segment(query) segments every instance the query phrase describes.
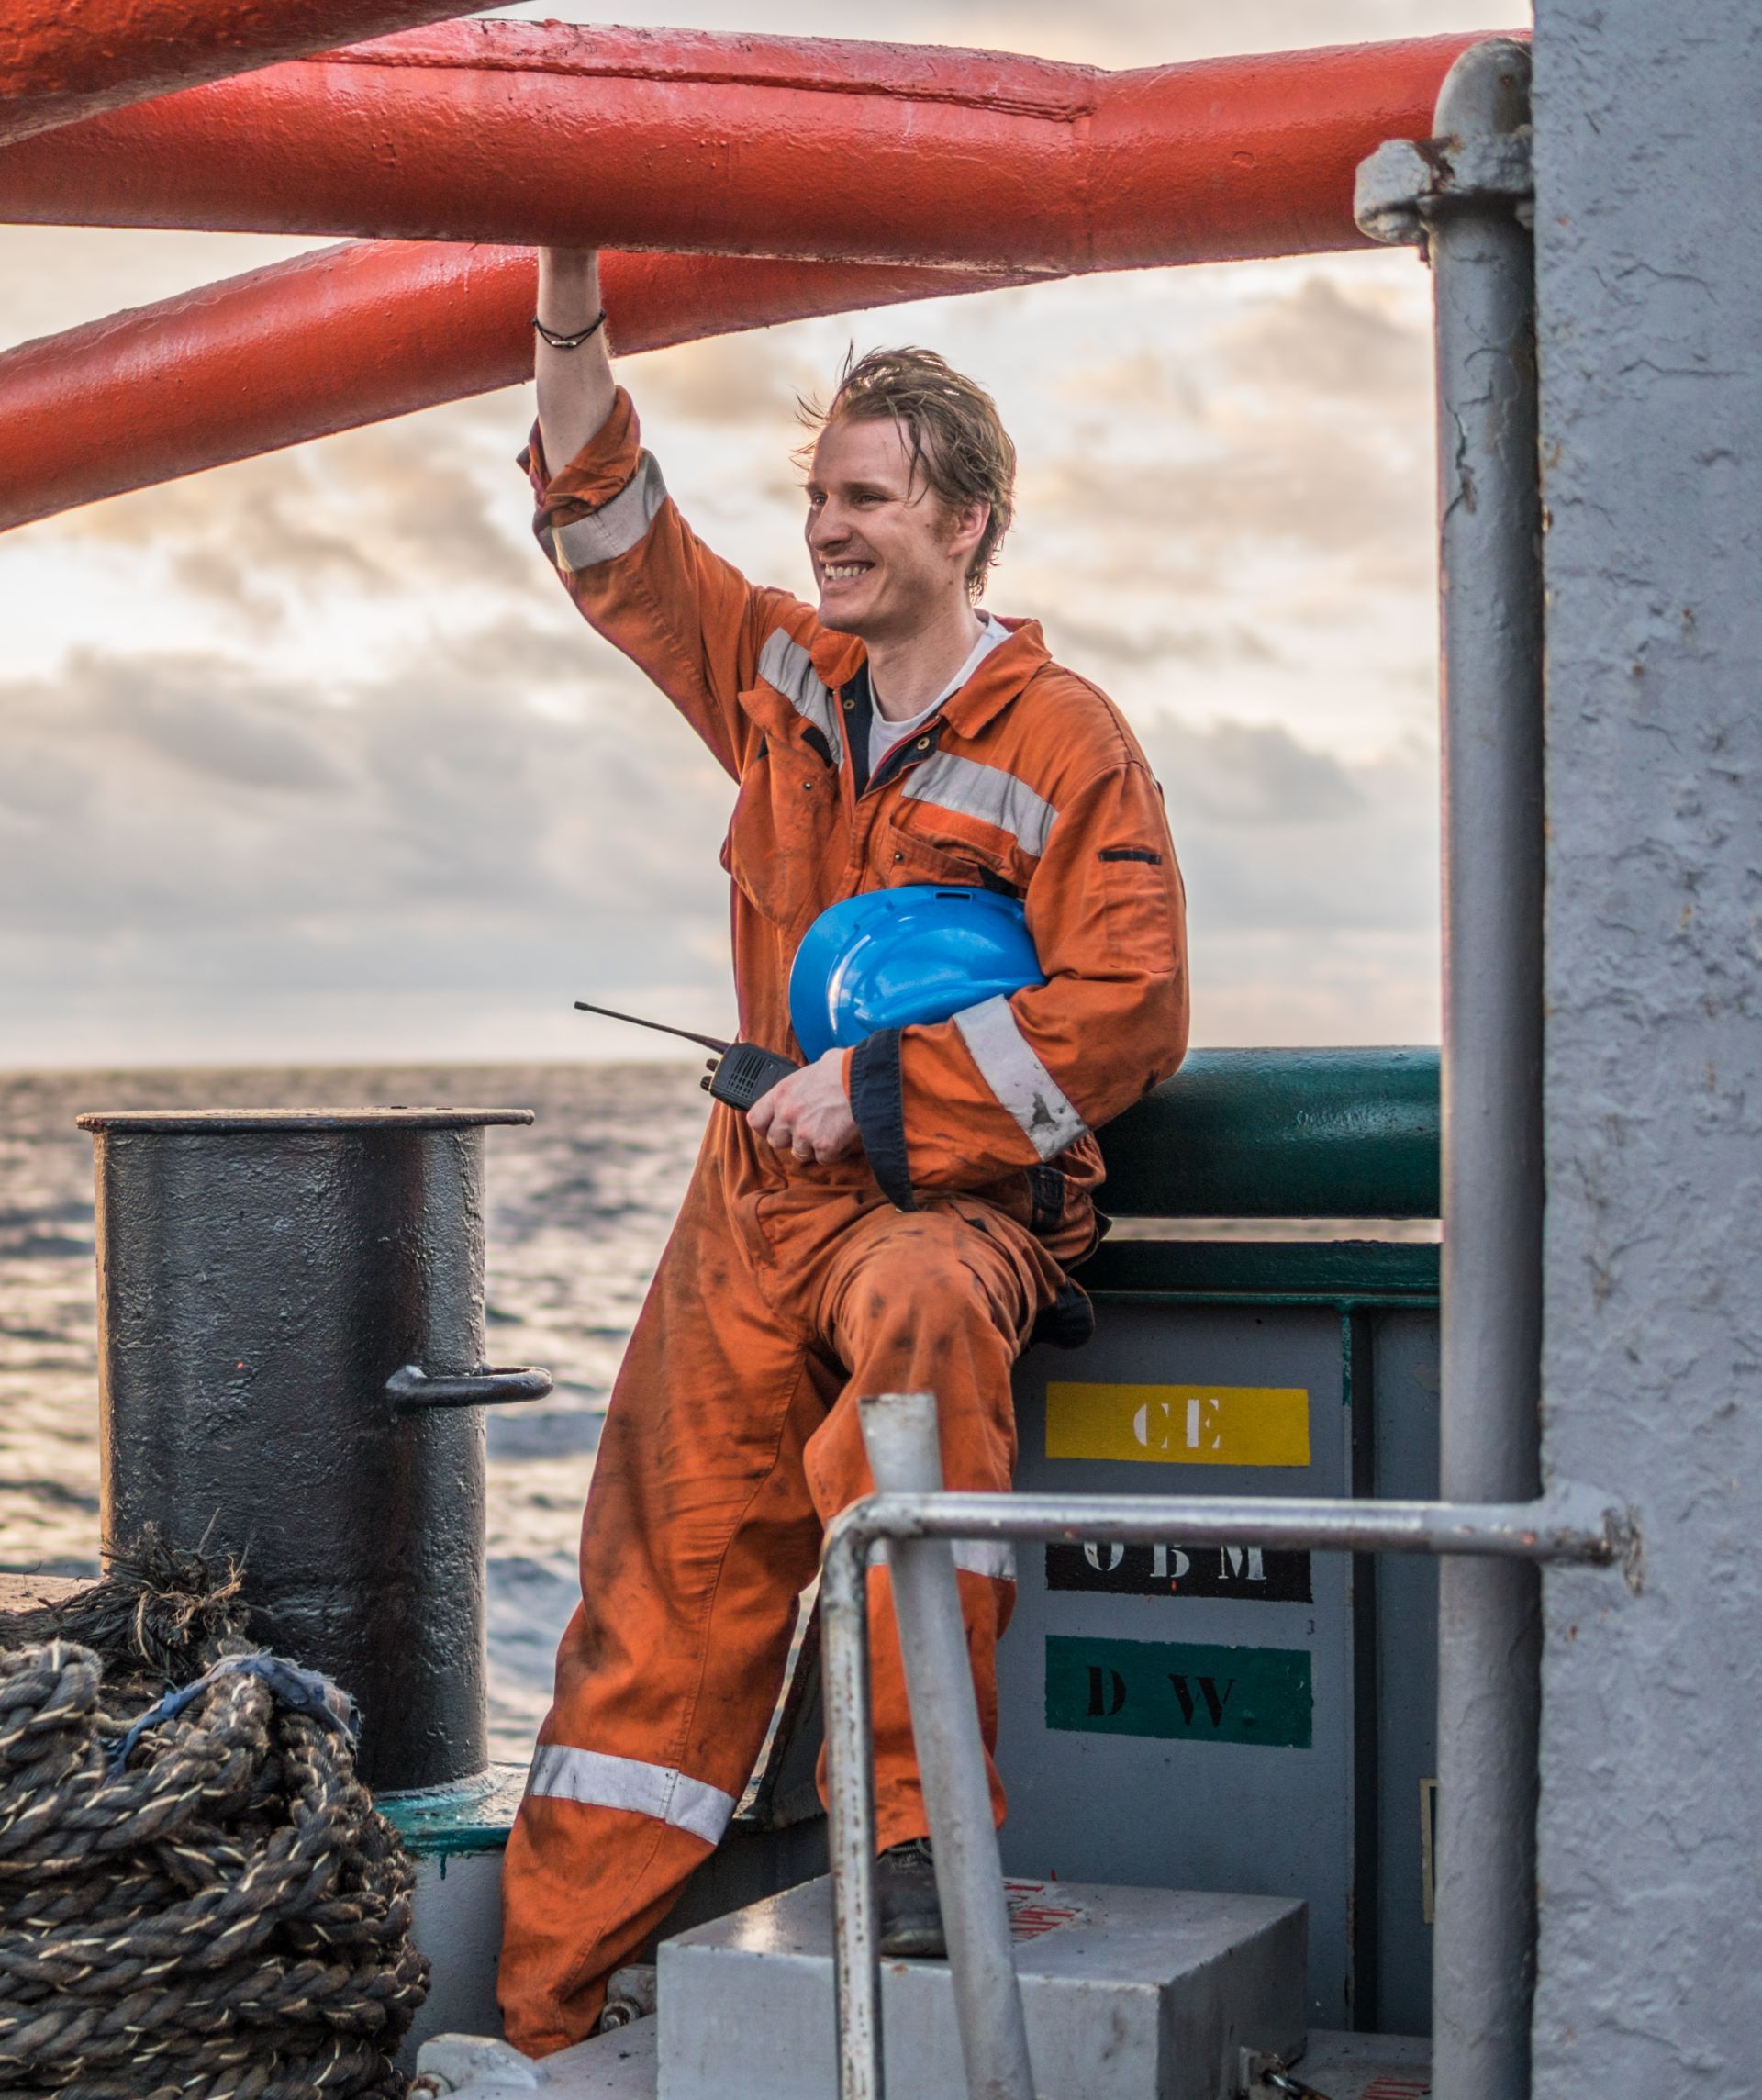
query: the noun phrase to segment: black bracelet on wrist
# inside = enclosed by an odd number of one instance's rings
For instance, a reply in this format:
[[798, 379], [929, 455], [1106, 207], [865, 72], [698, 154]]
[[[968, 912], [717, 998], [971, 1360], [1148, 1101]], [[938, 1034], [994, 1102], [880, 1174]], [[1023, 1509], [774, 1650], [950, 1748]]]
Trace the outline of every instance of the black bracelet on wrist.
[[594, 336], [606, 322], [607, 314], [603, 307], [593, 322], [574, 335], [563, 335], [551, 330], [536, 315], [531, 325], [542, 341], [552, 348], [562, 351], [574, 350], [582, 346]]

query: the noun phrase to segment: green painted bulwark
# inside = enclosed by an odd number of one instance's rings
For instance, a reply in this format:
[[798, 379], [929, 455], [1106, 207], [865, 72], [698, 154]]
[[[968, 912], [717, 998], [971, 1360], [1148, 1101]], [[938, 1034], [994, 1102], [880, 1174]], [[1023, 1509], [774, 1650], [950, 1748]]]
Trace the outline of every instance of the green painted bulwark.
[[1048, 1729], [1308, 1749], [1312, 1740], [1311, 1659], [1306, 1650], [1051, 1636], [1045, 1643], [1045, 1717]]
[[[1109, 1239], [1077, 1272], [1078, 1281], [1097, 1300], [1161, 1298], [1214, 1302], [1243, 1300], [1291, 1303], [1364, 1303], [1434, 1307], [1439, 1295], [1440, 1249], [1436, 1243], [1355, 1241], [1133, 1240]], [[1104, 1204], [1113, 1201], [1110, 1186], [1101, 1191]]]
[[1190, 1054], [1179, 1073], [1117, 1118], [1100, 1134], [1109, 1177], [1102, 1202], [1115, 1215], [1157, 1216], [1393, 1218], [1437, 1216], [1440, 1203], [1440, 1056], [1436, 1048], [1198, 1051]]

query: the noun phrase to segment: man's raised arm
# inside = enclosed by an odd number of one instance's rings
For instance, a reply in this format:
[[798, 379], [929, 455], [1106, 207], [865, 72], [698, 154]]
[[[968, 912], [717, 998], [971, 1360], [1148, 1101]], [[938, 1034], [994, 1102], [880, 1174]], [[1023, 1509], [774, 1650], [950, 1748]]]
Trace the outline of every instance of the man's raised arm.
[[755, 588], [695, 537], [669, 497], [658, 464], [642, 448], [634, 406], [614, 380], [600, 302], [597, 255], [590, 250], [541, 249], [537, 318], [538, 443], [520, 455], [537, 499], [535, 535], [579, 613], [648, 676], [685, 715], [723, 766], [738, 779], [763, 738], [739, 698], [758, 681], [761, 653], [779, 629], [800, 657], [813, 615], [786, 592]]
[[600, 430], [613, 408], [615, 390], [599, 291], [597, 253], [591, 250], [540, 249], [535, 363], [539, 419], [545, 458], [553, 472], [568, 464]]

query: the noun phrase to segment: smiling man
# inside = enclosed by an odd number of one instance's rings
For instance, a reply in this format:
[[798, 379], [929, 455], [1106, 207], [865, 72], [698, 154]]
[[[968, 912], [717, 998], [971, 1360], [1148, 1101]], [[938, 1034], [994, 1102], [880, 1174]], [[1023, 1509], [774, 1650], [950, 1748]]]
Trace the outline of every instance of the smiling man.
[[[933, 1391], [950, 1487], [1007, 1490], [1015, 1451], [1009, 1368], [1030, 1338], [1085, 1339], [1088, 1304], [1067, 1273], [1096, 1244], [1097, 1127], [1177, 1068], [1188, 1030], [1182, 889], [1156, 785], [1126, 723], [1093, 685], [1052, 663], [1037, 624], [987, 616], [980, 596], [1011, 517], [1015, 452], [987, 394], [924, 350], [879, 351], [849, 364], [822, 418], [808, 470], [806, 534], [819, 604], [751, 584], [697, 541], [672, 502], [610, 367], [593, 255], [547, 251], [540, 269], [539, 430], [529, 453], [540, 542], [584, 618], [649, 675], [740, 786], [726, 843], [741, 1036], [798, 1058], [786, 991], [796, 947], [822, 910], [857, 893], [907, 883], [987, 888], [1020, 898], [1045, 983], [825, 1054], [741, 1114], [719, 1104], [613, 1392], [582, 1532], [582, 1602], [561, 1644], [554, 1696], [507, 1857], [501, 1998], [508, 2039], [540, 2057], [592, 2032], [610, 1972], [651, 1935], [729, 1821], [762, 1745], [826, 1521], [870, 1488], [854, 1402], [880, 1391]], [[883, 1572], [872, 1577], [875, 1766], [884, 1950], [932, 1957], [943, 1948], [897, 1636]], [[961, 1595], [986, 1740], [996, 1748], [995, 1648], [1015, 1594], [1008, 1550], [957, 1547]]]

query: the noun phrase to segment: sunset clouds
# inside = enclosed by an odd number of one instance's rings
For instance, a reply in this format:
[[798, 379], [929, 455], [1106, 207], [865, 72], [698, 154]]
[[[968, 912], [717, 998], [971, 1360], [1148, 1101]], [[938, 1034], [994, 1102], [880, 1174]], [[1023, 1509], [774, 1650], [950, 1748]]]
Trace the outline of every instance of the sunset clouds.
[[[730, 1021], [719, 843], [732, 789], [645, 684], [574, 620], [528, 537], [526, 488], [511, 463], [531, 417], [529, 387], [133, 495], [0, 538], [10, 649], [0, 667], [0, 1064], [318, 1057], [629, 1056], [642, 1044], [570, 1014], [570, 999], [591, 993], [709, 1028]], [[1190, 886], [1199, 1042], [1435, 1039], [1435, 713], [1428, 285], [1411, 255], [1368, 255], [1142, 274], [945, 301], [652, 353], [622, 367], [670, 486], [700, 531], [756, 577], [806, 589], [792, 449], [796, 395], [823, 387], [849, 342], [929, 341], [996, 390], [1021, 452], [1020, 519], [989, 598], [997, 610], [1043, 619], [1054, 650], [1120, 698], [1159, 768]], [[1411, 0], [1270, 0], [1232, 9], [1115, 0], [1077, 16], [1036, 0], [970, 7], [891, 0], [864, 18], [873, 35], [999, 45], [1112, 64], [1466, 26], [1461, 14]], [[293, 251], [294, 242], [1, 229], [0, 340], [17, 340]], [[632, 18], [807, 32], [823, 22], [795, 0], [679, 0]]]

